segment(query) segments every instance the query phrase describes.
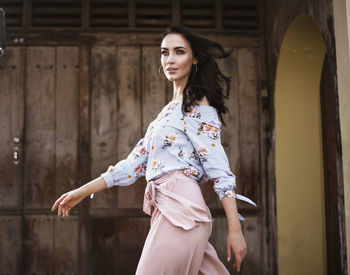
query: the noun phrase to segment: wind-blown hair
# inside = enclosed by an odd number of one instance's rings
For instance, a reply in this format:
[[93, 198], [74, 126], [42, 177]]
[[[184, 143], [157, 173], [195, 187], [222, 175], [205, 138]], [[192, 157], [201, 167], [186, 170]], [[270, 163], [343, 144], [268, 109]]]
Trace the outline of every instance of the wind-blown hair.
[[206, 96], [211, 106], [215, 107], [224, 125], [226, 125], [222, 117], [222, 113], [226, 113], [228, 110], [224, 103], [224, 99], [229, 97], [230, 84], [231, 78], [224, 75], [220, 70], [215, 59], [227, 58], [232, 53], [225, 51], [221, 44], [210, 40], [200, 36], [185, 26], [173, 24], [169, 26], [161, 36], [161, 42], [169, 34], [181, 34], [190, 44], [194, 56], [198, 61], [196, 73], [195, 66], [192, 67], [187, 84], [183, 92], [183, 99], [182, 112], [190, 112], [190, 106], [197, 100], [201, 100], [205, 96]]

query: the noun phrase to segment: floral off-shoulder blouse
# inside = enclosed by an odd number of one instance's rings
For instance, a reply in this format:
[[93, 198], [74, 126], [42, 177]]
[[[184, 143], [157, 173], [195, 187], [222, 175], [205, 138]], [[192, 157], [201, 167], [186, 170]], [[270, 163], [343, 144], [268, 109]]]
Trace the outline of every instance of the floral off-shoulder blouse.
[[[138, 141], [136, 145], [127, 158], [120, 161], [114, 166], [110, 165], [105, 173], [101, 174], [107, 184], [108, 188], [115, 185], [122, 186], [132, 185], [139, 177], [145, 176], [147, 181], [155, 179], [169, 172], [176, 170], [183, 170], [184, 174], [195, 179], [199, 183], [203, 183], [209, 180], [214, 181], [214, 189], [220, 200], [226, 196], [236, 197], [254, 205], [256, 204], [244, 196], [235, 194], [236, 180], [235, 175], [231, 172], [228, 159], [221, 142], [220, 136], [221, 132], [221, 126], [216, 109], [211, 106], [195, 104], [192, 107], [190, 112], [183, 114], [181, 108], [183, 103], [171, 101], [161, 110], [156, 119], [149, 124], [145, 136]], [[244, 220], [240, 214], [239, 219]]]

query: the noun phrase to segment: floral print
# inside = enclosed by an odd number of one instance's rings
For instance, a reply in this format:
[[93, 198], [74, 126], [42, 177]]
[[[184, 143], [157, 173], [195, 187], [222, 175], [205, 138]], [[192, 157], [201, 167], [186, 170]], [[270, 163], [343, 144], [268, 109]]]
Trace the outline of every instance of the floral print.
[[203, 146], [200, 146], [199, 149], [198, 154], [199, 152], [200, 160], [203, 162], [207, 161], [207, 156], [209, 155], [209, 151]]
[[218, 138], [218, 135], [219, 129], [213, 125], [205, 122], [202, 122], [198, 130], [200, 132], [204, 134], [206, 134], [211, 138], [215, 140], [219, 139]]
[[184, 158], [184, 154], [185, 154], [182, 148], [180, 146], [179, 148], [178, 157], [182, 159]]
[[139, 164], [134, 170], [135, 174], [140, 175], [144, 175], [146, 171], [146, 165], [143, 163]]
[[157, 171], [161, 170], [162, 166], [161, 165], [161, 161], [158, 159], [154, 159], [151, 163], [151, 168], [156, 171]]
[[196, 107], [192, 106], [191, 109], [187, 114], [187, 115], [191, 117], [200, 119], [201, 118], [201, 114]]
[[132, 151], [133, 153], [134, 159], [136, 159], [145, 154], [147, 154], [147, 151], [145, 146], [140, 145], [138, 146]]
[[176, 133], [172, 133], [168, 135], [167, 134], [164, 140], [163, 141], [163, 145], [162, 149], [163, 149], [168, 146], [170, 147], [173, 143], [176, 143], [177, 139], [177, 135]]
[[138, 177], [145, 176], [147, 181], [155, 179], [169, 172], [176, 170], [182, 170], [184, 174], [195, 179], [200, 183], [204, 183], [211, 179], [214, 183], [214, 190], [217, 194], [220, 200], [226, 197], [238, 196], [234, 192], [236, 185], [236, 176], [231, 172], [227, 156], [221, 144], [220, 134], [221, 130], [221, 125], [215, 108], [210, 106], [201, 105], [195, 104], [186, 114], [182, 110], [182, 102], [170, 102], [161, 111], [156, 118], [149, 124], [144, 138], [140, 139], [128, 157], [120, 161], [115, 165], [108, 168], [106, 172], [100, 175], [105, 179], [108, 187], [116, 185], [129, 185], [135, 182]]
[[198, 176], [200, 173], [197, 169], [193, 167], [189, 167], [188, 169], [184, 169], [184, 174], [188, 176]]

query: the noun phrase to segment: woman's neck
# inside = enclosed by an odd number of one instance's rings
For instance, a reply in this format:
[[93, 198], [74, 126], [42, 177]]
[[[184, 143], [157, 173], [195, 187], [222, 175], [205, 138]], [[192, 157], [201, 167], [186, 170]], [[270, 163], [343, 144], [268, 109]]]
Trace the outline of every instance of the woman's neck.
[[187, 84], [188, 78], [188, 77], [182, 79], [177, 81], [173, 81], [173, 96], [172, 101], [181, 102], [182, 102], [183, 96], [183, 91]]

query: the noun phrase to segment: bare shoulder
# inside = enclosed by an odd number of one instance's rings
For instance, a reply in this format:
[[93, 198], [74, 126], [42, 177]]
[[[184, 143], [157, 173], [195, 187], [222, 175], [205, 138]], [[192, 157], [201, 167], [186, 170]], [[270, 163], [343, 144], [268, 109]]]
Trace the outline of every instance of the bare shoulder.
[[195, 101], [195, 103], [202, 105], [205, 105], [210, 106], [210, 104], [206, 96], [202, 96], [204, 97], [200, 100]]

